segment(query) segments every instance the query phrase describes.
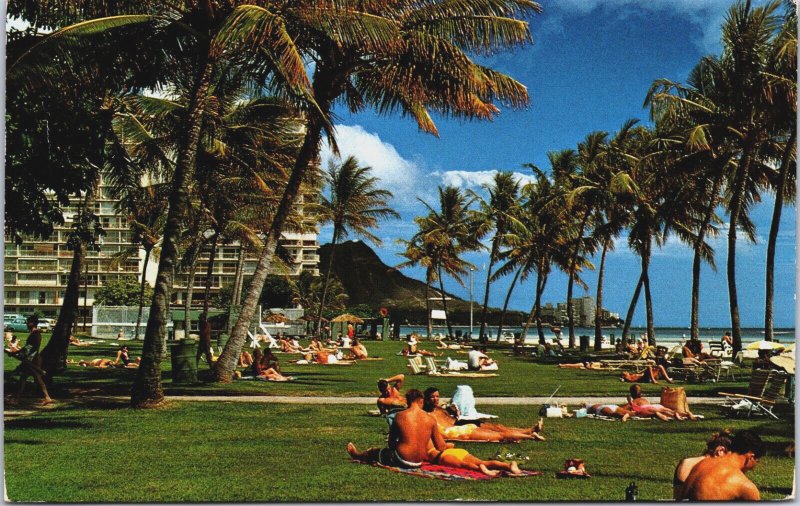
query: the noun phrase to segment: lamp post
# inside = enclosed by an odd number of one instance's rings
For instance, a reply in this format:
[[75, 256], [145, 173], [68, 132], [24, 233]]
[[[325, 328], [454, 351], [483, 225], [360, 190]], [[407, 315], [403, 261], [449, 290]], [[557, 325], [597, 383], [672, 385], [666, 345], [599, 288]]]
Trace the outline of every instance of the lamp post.
[[470, 339], [472, 338], [473, 326], [473, 274], [476, 269], [474, 267], [470, 267]]

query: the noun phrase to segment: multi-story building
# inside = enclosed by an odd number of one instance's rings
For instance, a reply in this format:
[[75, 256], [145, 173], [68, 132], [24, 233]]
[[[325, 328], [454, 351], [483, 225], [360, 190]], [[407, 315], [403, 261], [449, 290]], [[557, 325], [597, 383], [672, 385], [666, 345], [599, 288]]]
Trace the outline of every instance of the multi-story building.
[[[65, 224], [55, 228], [51, 236], [43, 240], [35, 239], [25, 240], [20, 246], [7, 239], [5, 243], [4, 289], [5, 293], [4, 312], [28, 314], [37, 308], [47, 316], [56, 316], [60, 309], [73, 254], [66, 244], [80, 199], [75, 199], [64, 211]], [[127, 218], [115, 211], [116, 200], [110, 196], [106, 186], [101, 183], [94, 207], [105, 233], [99, 240], [100, 251], [88, 251], [79, 304], [82, 313], [90, 319], [96, 291], [110, 281], [123, 276], [134, 276], [141, 280], [145, 251], [112, 267], [112, 256], [130, 247], [130, 234]], [[317, 275], [319, 262], [317, 234], [313, 232], [298, 233], [288, 232], [283, 234], [281, 243], [294, 261], [289, 266], [287, 274], [296, 275], [305, 270]], [[212, 298], [222, 287], [233, 284], [239, 255], [239, 245], [234, 243], [219, 246], [215, 260], [210, 291]], [[201, 254], [194, 283], [193, 304], [202, 304], [206, 279], [206, 266], [211, 249], [207, 249]], [[177, 272], [174, 279], [171, 301], [182, 304], [186, 293], [188, 273]], [[243, 268], [245, 279], [253, 274], [258, 259], [253, 252], [246, 256]], [[151, 261], [144, 275], [152, 287], [156, 276], [157, 261]], [[297, 204], [302, 208], [302, 201]]]

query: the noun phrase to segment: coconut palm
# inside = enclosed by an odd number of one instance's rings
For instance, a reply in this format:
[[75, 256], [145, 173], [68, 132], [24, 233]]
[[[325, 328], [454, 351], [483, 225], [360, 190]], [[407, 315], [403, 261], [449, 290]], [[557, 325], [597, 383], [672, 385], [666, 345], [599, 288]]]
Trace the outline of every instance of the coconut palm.
[[321, 223], [333, 223], [332, 247], [324, 280], [317, 318], [317, 333], [319, 331], [322, 314], [324, 310], [328, 284], [332, 271], [336, 246], [340, 240], [348, 237], [350, 233], [364, 237], [378, 246], [383, 242], [369, 230], [377, 226], [379, 220], [389, 218], [399, 218], [399, 214], [387, 206], [387, 201], [392, 198], [392, 192], [378, 187], [379, 179], [373, 176], [371, 167], [359, 165], [358, 160], [351, 155], [339, 164], [331, 161], [325, 177], [328, 188], [328, 196], [322, 196], [320, 208]]
[[[437, 278], [437, 272], [435, 266], [436, 261], [432, 243], [423, 243], [422, 236], [418, 231], [410, 240], [399, 239], [398, 243], [404, 247], [404, 251], [398, 254], [407, 260], [397, 265], [396, 268], [415, 267], [419, 266], [425, 268], [425, 287], [424, 296], [426, 308], [427, 321], [426, 328], [426, 337], [430, 340], [432, 333], [431, 304], [430, 290], [431, 285]], [[420, 225], [418, 216], [415, 221], [419, 227]]]
[[[520, 184], [511, 172], [496, 172], [491, 183], [481, 185], [488, 194], [488, 199], [484, 199], [475, 194], [479, 207], [475, 214], [481, 225], [481, 234], [485, 235], [493, 231], [494, 233], [491, 245], [480, 322], [479, 338], [482, 343], [488, 342], [485, 334], [487, 310], [491, 283], [493, 279], [493, 268], [502, 247], [505, 236], [517, 210]], [[501, 336], [498, 332], [497, 339], [499, 343]]]
[[[228, 345], [218, 361], [217, 381], [229, 382], [246, 335], [247, 326], [255, 311], [257, 297], [265, 280], [288, 214], [293, 207], [309, 167], [318, 157], [321, 138], [333, 102], [342, 99], [354, 113], [370, 106], [381, 113], [401, 112], [414, 118], [422, 132], [438, 134], [429, 111], [460, 118], [489, 119], [498, 112], [494, 99], [517, 108], [528, 101], [526, 88], [504, 74], [473, 62], [467, 55], [468, 50], [489, 53], [527, 43], [532, 39], [525, 17], [541, 10], [535, 2], [502, 0], [488, 3], [481, 0], [457, 2], [406, 4], [371, 2], [355, 5], [351, 2], [305, 0], [292, 3], [281, 12], [296, 43], [315, 63], [311, 92], [317, 108], [307, 110], [304, 141], [270, 228], [244, 304]], [[240, 34], [251, 41], [259, 41], [261, 27], [272, 21], [260, 6], [239, 6], [236, 24]]]

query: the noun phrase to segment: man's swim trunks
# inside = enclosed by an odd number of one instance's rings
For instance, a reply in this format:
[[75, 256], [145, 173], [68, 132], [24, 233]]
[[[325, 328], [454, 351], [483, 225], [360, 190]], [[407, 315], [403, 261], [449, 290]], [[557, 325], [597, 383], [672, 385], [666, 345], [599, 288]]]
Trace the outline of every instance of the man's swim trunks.
[[443, 429], [442, 432], [446, 439], [457, 439], [462, 438], [468, 436], [474, 432], [478, 427], [477, 425], [473, 424], [467, 424], [465, 425], [461, 425], [453, 426]]
[[459, 462], [463, 462], [466, 456], [470, 455], [466, 450], [459, 448], [451, 448], [443, 451], [437, 459], [440, 463], [443, 457], [452, 457], [457, 458]]
[[378, 457], [378, 463], [387, 466], [409, 468], [419, 468], [424, 462], [411, 462], [404, 459], [398, 455], [396, 451], [389, 448], [384, 448], [380, 450]]

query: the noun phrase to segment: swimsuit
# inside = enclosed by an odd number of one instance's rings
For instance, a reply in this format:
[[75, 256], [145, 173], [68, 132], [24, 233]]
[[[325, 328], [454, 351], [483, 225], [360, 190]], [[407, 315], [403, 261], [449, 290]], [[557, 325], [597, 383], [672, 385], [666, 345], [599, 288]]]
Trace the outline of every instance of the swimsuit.
[[442, 457], [447, 456], [456, 458], [459, 462], [463, 462], [470, 453], [464, 449], [458, 448], [451, 448], [445, 450], [439, 455], [438, 459], [441, 460]]
[[457, 439], [471, 435], [478, 427], [477, 425], [473, 424], [467, 424], [463, 425], [455, 425], [450, 427], [444, 428], [440, 428], [444, 437], [447, 439]]
[[380, 450], [378, 457], [378, 463], [386, 466], [410, 468], [418, 468], [422, 466], [423, 462], [413, 462], [407, 461], [400, 456], [397, 451], [389, 448], [384, 448]]
[[636, 413], [651, 414], [662, 410], [666, 407], [660, 404], [647, 404], [643, 405], [633, 405], [633, 411]]
[[607, 408], [611, 409], [614, 414], [619, 406], [612, 404], [608, 404], [610, 405], [599, 405], [595, 411], [596, 414], [602, 414], [602, 411], [606, 408]]

